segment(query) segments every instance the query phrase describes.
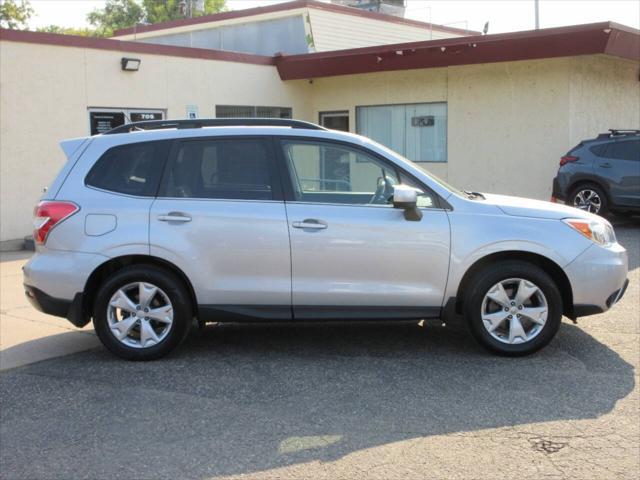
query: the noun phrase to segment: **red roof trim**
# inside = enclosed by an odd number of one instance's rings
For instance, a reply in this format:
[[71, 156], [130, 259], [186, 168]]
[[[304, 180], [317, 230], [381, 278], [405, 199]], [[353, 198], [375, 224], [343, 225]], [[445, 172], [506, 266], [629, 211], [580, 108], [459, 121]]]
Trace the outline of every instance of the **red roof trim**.
[[276, 57], [276, 62], [281, 79], [285, 80], [317, 78], [340, 75], [461, 65], [593, 54], [606, 54], [634, 60], [640, 60], [640, 31], [610, 22], [501, 34], [457, 38], [379, 46], [337, 51]]
[[413, 20], [380, 13], [366, 11], [334, 4], [323, 3], [313, 0], [294, 0], [294, 1], [259, 7], [218, 13], [194, 18], [174, 20], [150, 25], [143, 25], [121, 29], [114, 32], [114, 37], [152, 31], [162, 30], [238, 18], [249, 17], [268, 13], [305, 8], [312, 8], [339, 13], [395, 23], [448, 32], [460, 35], [479, 34], [478, 32]]
[[143, 43], [100, 38], [55, 34], [51, 33], [23, 31], [6, 29], [0, 29], [0, 40], [7, 41], [53, 45], [71, 47], [87, 48], [135, 53], [160, 55], [246, 63], [264, 65], [275, 65], [273, 57], [214, 50]]

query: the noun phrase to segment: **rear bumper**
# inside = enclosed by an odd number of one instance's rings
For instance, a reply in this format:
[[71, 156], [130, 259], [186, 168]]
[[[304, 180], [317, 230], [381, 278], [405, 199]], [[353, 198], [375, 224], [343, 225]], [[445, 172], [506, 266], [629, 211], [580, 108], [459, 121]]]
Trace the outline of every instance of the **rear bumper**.
[[50, 296], [37, 288], [28, 285], [24, 285], [25, 295], [33, 307], [46, 314], [68, 319], [74, 325], [81, 328], [89, 322], [89, 318], [83, 314], [82, 305], [83, 307], [83, 294], [79, 292], [75, 294], [73, 300], [60, 299]]
[[574, 305], [574, 317], [578, 317], [605, 312], [621, 299], [625, 292], [628, 284], [627, 276], [628, 270], [627, 261], [627, 252], [621, 245], [617, 244], [604, 248], [594, 244], [587, 249], [564, 269], [572, 286]]

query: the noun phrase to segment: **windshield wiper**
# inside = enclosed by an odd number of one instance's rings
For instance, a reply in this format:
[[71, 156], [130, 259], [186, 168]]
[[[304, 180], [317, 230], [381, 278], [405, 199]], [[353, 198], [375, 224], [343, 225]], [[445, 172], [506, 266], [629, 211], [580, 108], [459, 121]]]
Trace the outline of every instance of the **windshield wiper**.
[[467, 195], [470, 199], [474, 199], [479, 198], [483, 200], [485, 200], [486, 199], [484, 195], [482, 193], [465, 190], [463, 190], [463, 193]]

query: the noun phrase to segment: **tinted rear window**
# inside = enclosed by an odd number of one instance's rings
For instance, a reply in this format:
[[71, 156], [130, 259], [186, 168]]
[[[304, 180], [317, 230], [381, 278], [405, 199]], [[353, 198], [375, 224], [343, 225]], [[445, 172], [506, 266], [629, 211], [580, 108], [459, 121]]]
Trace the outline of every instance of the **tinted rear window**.
[[272, 159], [265, 141], [258, 139], [213, 139], [203, 140], [185, 141], [181, 143], [167, 170], [162, 196], [178, 198], [229, 199], [269, 200], [273, 198], [273, 180], [275, 175], [272, 166]]
[[106, 151], [89, 172], [85, 180], [86, 185], [114, 192], [137, 196], [155, 196], [162, 170], [167, 154], [167, 142], [146, 142], [124, 145], [112, 148]]

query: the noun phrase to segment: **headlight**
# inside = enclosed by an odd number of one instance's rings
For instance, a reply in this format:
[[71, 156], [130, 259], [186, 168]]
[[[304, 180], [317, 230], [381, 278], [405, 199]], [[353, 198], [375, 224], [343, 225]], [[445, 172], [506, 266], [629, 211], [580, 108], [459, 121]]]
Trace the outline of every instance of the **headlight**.
[[594, 242], [602, 246], [608, 246], [616, 242], [615, 234], [612, 226], [606, 221], [575, 219], [568, 218], [562, 221], [569, 226]]

